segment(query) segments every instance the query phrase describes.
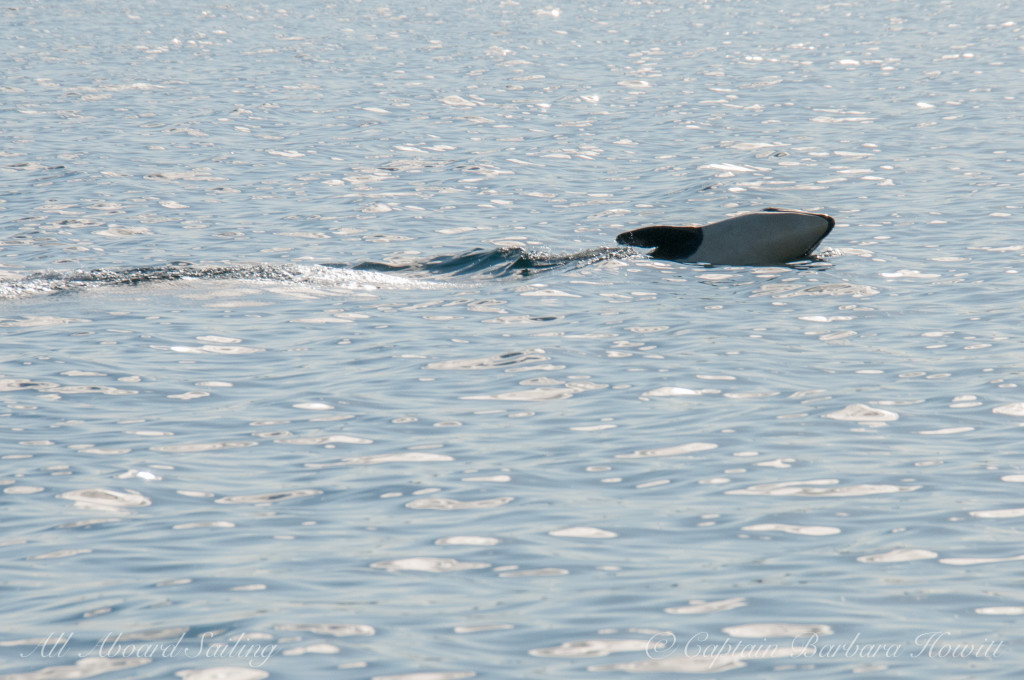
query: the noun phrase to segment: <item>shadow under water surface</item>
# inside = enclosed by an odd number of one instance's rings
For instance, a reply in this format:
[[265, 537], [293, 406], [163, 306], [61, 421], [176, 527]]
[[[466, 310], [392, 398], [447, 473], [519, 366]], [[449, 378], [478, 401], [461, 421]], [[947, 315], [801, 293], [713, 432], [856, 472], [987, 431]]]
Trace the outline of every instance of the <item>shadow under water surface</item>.
[[529, 276], [546, 270], [575, 268], [610, 259], [623, 259], [636, 253], [633, 249], [621, 247], [605, 247], [584, 250], [576, 253], [552, 254], [528, 250], [515, 246], [506, 246], [493, 249], [478, 248], [456, 255], [442, 255], [427, 260], [396, 263], [363, 262], [350, 267], [357, 271], [374, 271], [416, 276], [443, 277], [473, 276], [480, 278], [500, 278], [516, 276]]

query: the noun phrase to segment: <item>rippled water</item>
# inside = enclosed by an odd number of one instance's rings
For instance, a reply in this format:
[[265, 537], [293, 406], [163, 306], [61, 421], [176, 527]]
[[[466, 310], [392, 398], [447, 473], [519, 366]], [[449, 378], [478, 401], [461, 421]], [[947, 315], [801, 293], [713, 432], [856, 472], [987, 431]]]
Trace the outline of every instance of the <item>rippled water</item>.
[[[390, 678], [704, 676], [1014, 677], [1022, 663], [1021, 508], [1024, 349], [1021, 340], [1021, 24], [1011, 1], [588, 3], [484, 2], [236, 4], [38, 1], [0, 7], [0, 157], [3, 536], [0, 678]], [[784, 267], [706, 267], [657, 261], [614, 245], [616, 233], [648, 224], [702, 223], [771, 205], [830, 213], [838, 220], [819, 261]]]

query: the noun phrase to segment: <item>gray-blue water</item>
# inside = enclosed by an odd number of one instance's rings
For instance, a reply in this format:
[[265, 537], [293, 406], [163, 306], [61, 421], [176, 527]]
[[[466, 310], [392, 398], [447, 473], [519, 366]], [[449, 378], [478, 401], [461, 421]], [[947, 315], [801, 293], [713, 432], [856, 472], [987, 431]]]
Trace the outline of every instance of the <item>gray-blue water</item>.
[[[788, 0], [551, 3], [546, 0], [290, 3], [12, 0], [0, 7], [0, 330], [2, 337], [0, 678], [383, 679], [678, 677], [1013, 677], [1024, 663], [1024, 544], [1022, 196], [1024, 33], [1019, 3], [1003, 0], [807, 3]], [[703, 223], [770, 205], [831, 213], [839, 222], [816, 261], [788, 267], [710, 267], [657, 261], [613, 244], [616, 233], [645, 225]]]

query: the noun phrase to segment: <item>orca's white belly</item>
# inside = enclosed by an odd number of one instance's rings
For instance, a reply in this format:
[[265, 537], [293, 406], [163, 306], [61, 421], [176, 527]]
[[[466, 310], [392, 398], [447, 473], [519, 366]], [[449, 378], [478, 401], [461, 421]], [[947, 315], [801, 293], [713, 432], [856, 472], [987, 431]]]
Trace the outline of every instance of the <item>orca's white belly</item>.
[[684, 261], [718, 264], [747, 265], [782, 263], [807, 257], [810, 253], [831, 230], [835, 222], [819, 214], [798, 212], [766, 211], [743, 215], [707, 225], [702, 228], [703, 238], [700, 247]]

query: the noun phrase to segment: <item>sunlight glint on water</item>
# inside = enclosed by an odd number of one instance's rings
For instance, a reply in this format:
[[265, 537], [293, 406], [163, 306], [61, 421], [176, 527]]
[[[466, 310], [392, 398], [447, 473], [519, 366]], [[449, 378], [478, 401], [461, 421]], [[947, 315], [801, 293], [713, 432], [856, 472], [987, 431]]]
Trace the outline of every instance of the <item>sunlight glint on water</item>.
[[[4, 78], [0, 83], [0, 319], [5, 361], [0, 373], [5, 609], [0, 621], [0, 678], [391, 678], [698, 676], [1015, 677], [1021, 657], [1020, 427], [1024, 422], [1021, 343], [1020, 54], [1019, 9], [1012, 2], [788, 4], [761, 2], [536, 4], [444, 2], [427, 5], [293, 2], [286, 6], [37, 2], [0, 7]], [[825, 212], [838, 220], [817, 261], [784, 267], [707, 267], [654, 260], [615, 245], [615, 234], [647, 225], [707, 223], [770, 206]]]

